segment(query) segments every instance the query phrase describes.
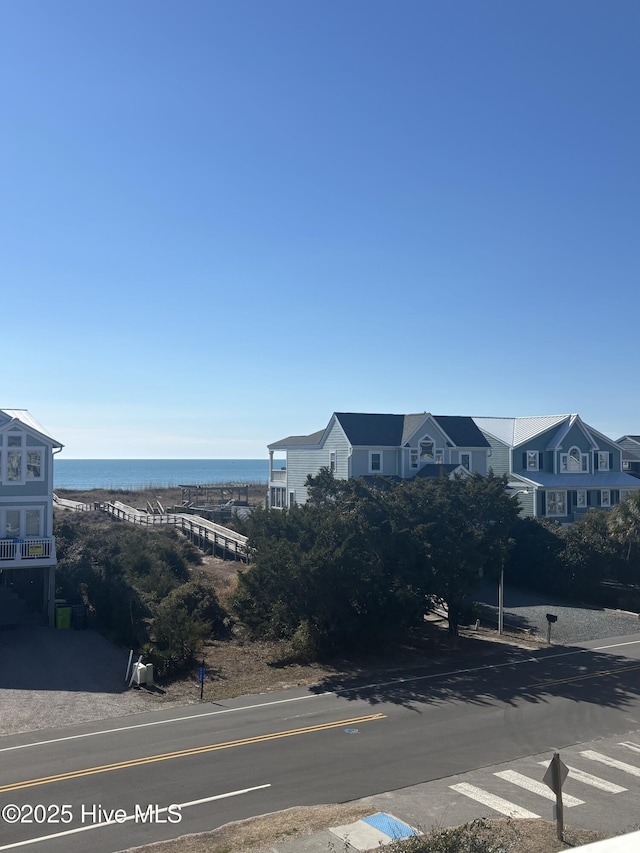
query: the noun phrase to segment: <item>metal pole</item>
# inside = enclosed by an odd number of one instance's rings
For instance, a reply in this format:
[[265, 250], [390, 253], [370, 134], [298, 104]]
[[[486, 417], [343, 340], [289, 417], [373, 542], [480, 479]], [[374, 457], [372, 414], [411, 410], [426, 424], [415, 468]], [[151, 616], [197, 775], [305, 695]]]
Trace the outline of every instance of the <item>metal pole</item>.
[[500, 637], [503, 633], [504, 621], [504, 569], [502, 568], [501, 570], [499, 586], [498, 607], [498, 630]]
[[557, 840], [563, 842], [563, 812], [562, 789], [562, 782], [560, 772], [560, 757], [559, 753], [554, 753], [553, 760], [553, 766], [554, 784], [556, 796], [556, 811], [557, 833]]

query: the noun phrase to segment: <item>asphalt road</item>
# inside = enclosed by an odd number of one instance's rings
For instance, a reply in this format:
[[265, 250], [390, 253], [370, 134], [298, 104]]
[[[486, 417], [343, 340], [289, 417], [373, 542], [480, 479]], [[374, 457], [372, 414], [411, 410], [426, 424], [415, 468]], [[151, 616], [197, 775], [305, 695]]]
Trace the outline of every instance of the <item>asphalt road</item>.
[[[210, 829], [227, 822], [296, 805], [346, 801], [439, 779], [639, 728], [640, 722], [640, 634], [570, 647], [554, 647], [537, 651], [498, 648], [486, 662], [451, 671], [442, 666], [381, 684], [326, 685], [315, 692], [303, 689], [77, 726], [0, 738], [0, 809], [6, 808], [0, 826], [0, 851], [14, 849], [107, 853], [154, 840]], [[121, 809], [123, 823], [97, 827], [115, 809]], [[7, 823], [15, 813], [28, 822]]]

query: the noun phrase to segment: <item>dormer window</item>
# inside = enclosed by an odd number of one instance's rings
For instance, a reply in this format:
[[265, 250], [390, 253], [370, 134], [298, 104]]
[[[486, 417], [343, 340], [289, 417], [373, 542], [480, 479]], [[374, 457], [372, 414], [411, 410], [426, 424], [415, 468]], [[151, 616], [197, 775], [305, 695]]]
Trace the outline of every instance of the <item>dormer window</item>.
[[540, 466], [539, 465], [539, 451], [526, 451], [526, 471], [538, 471]]
[[421, 463], [433, 463], [435, 460], [435, 442], [429, 438], [422, 439], [419, 446]]
[[560, 455], [560, 467], [561, 473], [583, 473], [588, 472], [588, 455], [583, 453], [576, 447], [572, 447], [568, 453], [564, 453]]

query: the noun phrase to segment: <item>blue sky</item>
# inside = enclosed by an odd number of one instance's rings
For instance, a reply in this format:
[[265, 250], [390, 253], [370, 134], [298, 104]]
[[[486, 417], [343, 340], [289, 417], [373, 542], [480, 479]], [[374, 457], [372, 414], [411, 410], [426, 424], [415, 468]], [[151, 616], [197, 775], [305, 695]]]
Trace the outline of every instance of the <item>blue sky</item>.
[[270, 441], [323, 428], [333, 411], [500, 415], [580, 413], [585, 421], [611, 437], [640, 432], [638, 373], [640, 173], [638, 108], [640, 6], [636, 0], [538, 0], [533, 4], [508, 0], [228, 0], [3, 0], [0, 34], [0, 246], [3, 370], [0, 407], [27, 408], [65, 447], [63, 458], [261, 458]]

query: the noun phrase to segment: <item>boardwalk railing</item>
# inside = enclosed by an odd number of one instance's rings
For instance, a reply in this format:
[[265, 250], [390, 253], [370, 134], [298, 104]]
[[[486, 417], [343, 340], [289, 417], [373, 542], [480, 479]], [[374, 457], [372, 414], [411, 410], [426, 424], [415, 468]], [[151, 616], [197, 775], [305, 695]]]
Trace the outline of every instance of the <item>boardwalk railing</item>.
[[88, 504], [60, 498], [54, 494], [54, 502], [62, 508], [74, 511], [87, 511], [100, 510], [119, 520], [145, 526], [170, 525], [182, 531], [196, 546], [205, 551], [209, 550], [237, 560], [248, 562], [249, 556], [247, 545], [247, 537], [232, 530], [196, 515], [179, 513], [147, 513], [118, 501]]
[[54, 493], [53, 498], [54, 503], [59, 507], [73, 511], [92, 511], [96, 509], [100, 509], [101, 505], [97, 503], [82, 503], [58, 497], [58, 495]]
[[221, 553], [225, 556], [230, 556], [237, 560], [248, 561], [247, 537], [221, 525], [195, 515], [177, 513], [149, 514], [136, 509], [118, 501], [103, 503], [101, 508], [114, 518], [143, 526], [169, 525], [177, 528], [189, 538], [194, 544], [202, 550], [211, 549], [213, 553]]

